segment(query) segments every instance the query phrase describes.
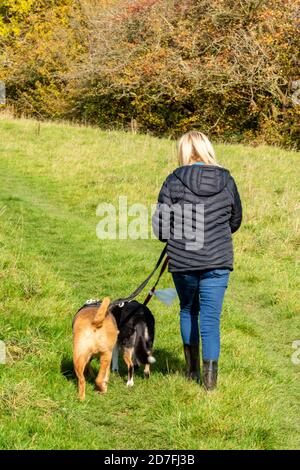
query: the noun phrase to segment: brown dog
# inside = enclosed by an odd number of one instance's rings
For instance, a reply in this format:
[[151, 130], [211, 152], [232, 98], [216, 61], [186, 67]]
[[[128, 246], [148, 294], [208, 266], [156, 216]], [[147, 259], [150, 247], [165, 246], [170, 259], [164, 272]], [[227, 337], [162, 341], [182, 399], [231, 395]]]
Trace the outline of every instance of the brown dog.
[[95, 382], [100, 393], [105, 393], [107, 390], [107, 386], [109, 379], [110, 367], [113, 349], [116, 343], [119, 331], [114, 317], [109, 311], [110, 298], [106, 297], [99, 306], [85, 305], [76, 315], [73, 322], [73, 359], [75, 372], [78, 378], [79, 396], [81, 400], [85, 400], [85, 387], [86, 383], [84, 373], [86, 367], [95, 355], [100, 355], [100, 368], [97, 376]]

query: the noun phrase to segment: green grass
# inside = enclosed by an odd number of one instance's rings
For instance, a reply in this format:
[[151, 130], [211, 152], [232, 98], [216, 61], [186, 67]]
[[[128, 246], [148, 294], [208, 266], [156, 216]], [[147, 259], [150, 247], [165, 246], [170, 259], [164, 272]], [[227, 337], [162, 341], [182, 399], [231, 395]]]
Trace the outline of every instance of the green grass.
[[[128, 202], [155, 203], [161, 183], [174, 166], [175, 143], [146, 136], [102, 131], [96, 129], [44, 123], [39, 134], [35, 121], [1, 119], [0, 124], [0, 338], [6, 342], [8, 363], [0, 366], [0, 448], [5, 449], [277, 449], [298, 448], [300, 440], [300, 367], [291, 362], [292, 342], [299, 338], [299, 272], [296, 264], [299, 259], [299, 154], [269, 147], [252, 148], [236, 145], [216, 145], [220, 163], [231, 170], [237, 181], [244, 204], [244, 224], [235, 237], [235, 267], [226, 296], [222, 320], [222, 347], [218, 390], [208, 395], [196, 384], [186, 382], [183, 375], [184, 365], [178, 318], [178, 305], [166, 307], [154, 298], [150, 306], [156, 318], [155, 363], [149, 382], [137, 374], [134, 389], [127, 389], [124, 366], [119, 375], [112, 375], [107, 396], [99, 396], [90, 382], [87, 387], [87, 399], [83, 404], [78, 401], [76, 383], [72, 374], [72, 345], [71, 322], [76, 309], [88, 298], [117, 297], [130, 293], [147, 274], [155, 262], [162, 247], [156, 240], [98, 240], [95, 230], [99, 219], [95, 211], [99, 202], [117, 203], [118, 195], [128, 195]], [[160, 286], [171, 286], [170, 274], [164, 276]]]

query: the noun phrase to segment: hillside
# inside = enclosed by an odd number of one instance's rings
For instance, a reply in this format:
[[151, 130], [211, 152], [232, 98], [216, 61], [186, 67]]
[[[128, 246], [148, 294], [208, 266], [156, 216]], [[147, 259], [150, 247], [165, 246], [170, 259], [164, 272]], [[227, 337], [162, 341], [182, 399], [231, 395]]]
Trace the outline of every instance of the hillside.
[[[197, 385], [185, 382], [183, 354], [179, 330], [178, 304], [168, 308], [154, 298], [149, 305], [156, 317], [155, 364], [149, 382], [137, 375], [134, 389], [126, 389], [124, 366], [119, 376], [112, 375], [108, 394], [100, 397], [93, 389], [93, 383], [88, 384], [86, 402], [79, 403], [72, 368], [72, 345], [71, 324], [73, 315], [85, 300], [109, 295], [113, 298], [130, 293], [147, 274], [160, 254], [161, 244], [154, 240], [99, 240], [96, 236], [96, 207], [101, 202], [117, 203], [119, 195], [128, 195], [128, 203], [155, 204], [160, 184], [174, 166], [175, 145], [172, 141], [150, 137], [60, 124], [42, 123], [40, 129], [36, 121], [0, 119], [0, 337], [7, 345], [7, 364], [0, 367], [0, 449], [55, 449], [247, 449], [298, 448], [300, 437], [300, 392], [299, 388], [300, 366], [292, 363], [293, 341], [299, 340], [299, 274], [296, 263], [299, 258], [299, 171], [299, 154], [271, 147], [247, 147], [239, 145], [216, 145], [220, 162], [232, 172], [239, 186], [244, 206], [244, 224], [235, 237], [235, 267], [226, 296], [222, 322], [222, 345], [218, 391], [208, 395]], [[161, 286], [171, 286], [171, 277], [165, 274]]]

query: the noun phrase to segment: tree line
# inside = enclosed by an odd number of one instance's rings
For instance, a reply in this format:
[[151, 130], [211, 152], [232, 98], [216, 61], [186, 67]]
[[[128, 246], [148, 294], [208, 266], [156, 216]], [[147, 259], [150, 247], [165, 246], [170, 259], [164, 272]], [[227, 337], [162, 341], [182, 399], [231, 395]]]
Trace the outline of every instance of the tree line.
[[299, 67], [300, 9], [299, 0], [56, 0], [2, 0], [0, 4], [0, 79], [6, 83], [7, 102], [16, 115], [34, 116], [40, 119], [67, 119], [96, 125], [106, 128], [130, 128], [137, 131], [174, 137], [190, 129], [201, 129], [215, 139], [273, 144], [300, 149], [300, 71]]

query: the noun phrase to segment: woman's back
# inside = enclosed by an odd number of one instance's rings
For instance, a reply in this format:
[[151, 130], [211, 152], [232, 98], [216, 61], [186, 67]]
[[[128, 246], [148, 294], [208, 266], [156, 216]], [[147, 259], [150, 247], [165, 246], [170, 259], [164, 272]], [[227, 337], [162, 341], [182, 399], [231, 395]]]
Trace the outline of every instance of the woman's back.
[[[190, 270], [200, 270], [220, 268], [233, 269], [233, 254], [231, 234], [240, 227], [242, 212], [240, 200], [235, 183], [228, 170], [218, 166], [199, 164], [180, 166], [167, 178], [163, 185], [158, 198], [158, 206], [153, 218], [153, 228], [156, 235], [162, 240], [168, 240], [169, 270], [175, 272]], [[171, 212], [171, 218], [167, 213]]]

